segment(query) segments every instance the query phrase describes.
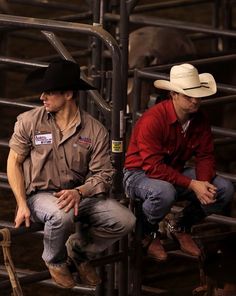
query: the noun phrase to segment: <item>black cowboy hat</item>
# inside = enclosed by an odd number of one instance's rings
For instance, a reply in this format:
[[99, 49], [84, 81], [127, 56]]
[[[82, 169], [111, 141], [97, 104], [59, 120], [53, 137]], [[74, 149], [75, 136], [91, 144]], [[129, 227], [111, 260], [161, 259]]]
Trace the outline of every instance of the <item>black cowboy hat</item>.
[[71, 90], [88, 90], [95, 89], [94, 87], [86, 82], [80, 78], [80, 67], [78, 64], [71, 61], [60, 59], [51, 62], [48, 67], [43, 67], [36, 70], [30, 73], [26, 79], [25, 83], [27, 87], [28, 87], [35, 91], [42, 92], [56, 91]]

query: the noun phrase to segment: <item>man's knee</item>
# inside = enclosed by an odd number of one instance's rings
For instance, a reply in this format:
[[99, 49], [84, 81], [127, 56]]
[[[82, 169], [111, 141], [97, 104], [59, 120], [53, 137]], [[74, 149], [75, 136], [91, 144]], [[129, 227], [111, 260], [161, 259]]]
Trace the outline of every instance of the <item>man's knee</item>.
[[74, 224], [73, 215], [73, 211], [67, 212], [67, 213], [63, 210], [59, 210], [52, 213], [51, 217], [48, 221], [53, 227], [64, 228], [72, 228], [73, 224]]
[[136, 217], [134, 215], [129, 209], [124, 206], [121, 206], [119, 210], [119, 213], [116, 213], [113, 219], [114, 223], [112, 227], [113, 231], [117, 233], [118, 235], [123, 236], [127, 234], [134, 229], [136, 221]]
[[219, 176], [217, 181], [216, 186], [218, 189], [219, 199], [223, 199], [225, 205], [231, 202], [234, 196], [234, 187], [231, 181], [227, 179], [220, 177]]
[[173, 185], [167, 182], [162, 182], [161, 186], [157, 186], [150, 189], [146, 198], [144, 202], [144, 207], [146, 208], [150, 207], [150, 211], [163, 209], [164, 211], [168, 211], [171, 207], [175, 201], [176, 191]]

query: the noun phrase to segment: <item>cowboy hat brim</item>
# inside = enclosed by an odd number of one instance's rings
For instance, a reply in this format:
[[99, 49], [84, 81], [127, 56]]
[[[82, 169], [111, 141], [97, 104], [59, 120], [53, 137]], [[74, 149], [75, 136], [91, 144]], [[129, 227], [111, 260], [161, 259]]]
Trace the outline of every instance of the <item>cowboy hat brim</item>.
[[172, 91], [186, 95], [190, 97], [201, 98], [205, 97], [210, 96], [216, 93], [217, 89], [217, 88], [214, 77], [209, 73], [201, 73], [203, 74], [199, 74], [200, 85], [201, 86], [184, 89], [177, 85], [169, 81], [165, 80], [156, 80], [153, 85], [157, 88]]
[[69, 90], [92, 90], [96, 89], [96, 88], [80, 78], [77, 80], [72, 80], [72, 81], [65, 84], [63, 82], [59, 81], [58, 82], [54, 80], [52, 83], [52, 81], [45, 78], [45, 74], [47, 69], [47, 67], [43, 67], [38, 69], [37, 69], [30, 73], [27, 77], [25, 81], [25, 86], [36, 92], [58, 91]]

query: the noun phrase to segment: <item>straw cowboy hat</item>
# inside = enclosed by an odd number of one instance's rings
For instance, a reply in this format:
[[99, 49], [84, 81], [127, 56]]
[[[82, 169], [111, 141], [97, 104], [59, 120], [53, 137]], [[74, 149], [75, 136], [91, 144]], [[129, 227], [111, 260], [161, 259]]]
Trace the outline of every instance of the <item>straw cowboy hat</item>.
[[86, 82], [80, 78], [80, 67], [78, 64], [71, 61], [61, 59], [57, 59], [49, 64], [49, 66], [47, 67], [40, 68], [30, 73], [26, 79], [25, 83], [27, 87], [31, 88], [35, 91], [44, 92], [52, 91], [75, 90], [84, 90], [95, 89], [94, 87]]
[[207, 73], [198, 74], [198, 71], [193, 65], [185, 63], [187, 64], [176, 65], [171, 68], [170, 73], [170, 81], [164, 80], [156, 80], [153, 85], [157, 88], [173, 91], [192, 97], [198, 98], [205, 97], [212, 95], [216, 93], [217, 89], [216, 83], [214, 78], [211, 74]]

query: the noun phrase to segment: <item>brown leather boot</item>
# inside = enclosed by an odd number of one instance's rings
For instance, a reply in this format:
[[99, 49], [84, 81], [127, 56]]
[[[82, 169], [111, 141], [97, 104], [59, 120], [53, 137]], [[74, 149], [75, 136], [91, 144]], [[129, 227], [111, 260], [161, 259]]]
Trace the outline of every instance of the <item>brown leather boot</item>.
[[180, 245], [180, 249], [184, 252], [192, 256], [194, 256], [198, 257], [201, 255], [201, 251], [197, 245], [192, 238], [190, 234], [183, 232], [171, 232], [172, 236], [178, 241]]
[[78, 262], [74, 259], [70, 257], [68, 257], [68, 265], [71, 271], [73, 272], [77, 272], [78, 280], [80, 282], [83, 284], [93, 286], [99, 285], [101, 283], [101, 279], [97, 273], [96, 272], [95, 268], [87, 261], [82, 262]]
[[47, 268], [48, 267], [50, 274], [52, 278], [60, 287], [69, 289], [74, 287], [75, 286], [75, 282], [67, 266], [66, 265], [58, 266], [57, 266], [46, 264]]
[[77, 267], [78, 273], [81, 280], [83, 284], [94, 286], [98, 285], [101, 283], [101, 279], [96, 272], [95, 268], [88, 262], [81, 262]]
[[144, 236], [146, 237], [142, 240], [142, 244], [143, 246], [146, 250], [148, 256], [152, 258], [156, 261], [158, 261], [158, 262], [167, 260], [167, 254], [164, 249], [161, 243], [159, 238], [154, 238], [150, 236]]
[[180, 246], [180, 249], [184, 252], [192, 256], [198, 257], [201, 255], [201, 251], [197, 245], [192, 238], [191, 235], [183, 231], [183, 228], [179, 227], [175, 219], [172, 215], [167, 215], [165, 219], [166, 228], [167, 234], [168, 237], [177, 240]]

